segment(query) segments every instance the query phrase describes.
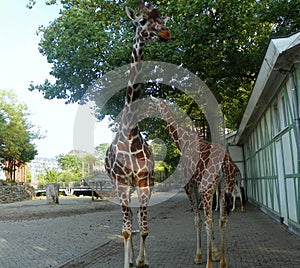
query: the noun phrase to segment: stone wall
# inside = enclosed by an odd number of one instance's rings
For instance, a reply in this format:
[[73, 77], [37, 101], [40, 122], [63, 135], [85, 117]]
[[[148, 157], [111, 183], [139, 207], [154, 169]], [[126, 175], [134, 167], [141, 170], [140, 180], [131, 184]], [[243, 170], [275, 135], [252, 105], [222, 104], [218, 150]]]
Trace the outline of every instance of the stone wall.
[[24, 185], [12, 185], [1, 181], [0, 186], [0, 204], [3, 203], [9, 203], [26, 200], [32, 200], [35, 196], [35, 191], [33, 187], [32, 186]]

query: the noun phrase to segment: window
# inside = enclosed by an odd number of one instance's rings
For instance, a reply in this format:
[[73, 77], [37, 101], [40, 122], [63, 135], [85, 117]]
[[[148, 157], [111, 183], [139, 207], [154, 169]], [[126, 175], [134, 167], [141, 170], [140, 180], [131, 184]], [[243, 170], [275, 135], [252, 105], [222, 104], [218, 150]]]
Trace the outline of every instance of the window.
[[287, 116], [286, 109], [285, 98], [283, 95], [281, 98], [281, 108], [282, 126], [283, 128], [287, 126]]
[[273, 104], [273, 116], [274, 128], [274, 132], [275, 136], [279, 131], [280, 133], [280, 122], [278, 106], [277, 101]]
[[272, 112], [273, 112], [274, 132], [275, 135], [279, 133], [281, 131], [285, 129], [288, 125], [288, 119], [286, 103], [286, 99], [284, 93], [282, 94], [280, 94], [273, 104], [272, 107], [273, 107]]

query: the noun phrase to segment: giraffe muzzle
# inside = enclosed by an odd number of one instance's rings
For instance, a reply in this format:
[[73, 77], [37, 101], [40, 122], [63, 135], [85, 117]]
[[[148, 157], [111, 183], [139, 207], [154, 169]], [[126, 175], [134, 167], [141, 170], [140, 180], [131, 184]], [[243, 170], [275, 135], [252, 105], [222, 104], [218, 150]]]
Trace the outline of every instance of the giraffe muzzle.
[[170, 40], [171, 38], [171, 34], [169, 30], [167, 29], [163, 30], [162, 30], [158, 33], [158, 37], [159, 37], [161, 41], [165, 41], [166, 42]]

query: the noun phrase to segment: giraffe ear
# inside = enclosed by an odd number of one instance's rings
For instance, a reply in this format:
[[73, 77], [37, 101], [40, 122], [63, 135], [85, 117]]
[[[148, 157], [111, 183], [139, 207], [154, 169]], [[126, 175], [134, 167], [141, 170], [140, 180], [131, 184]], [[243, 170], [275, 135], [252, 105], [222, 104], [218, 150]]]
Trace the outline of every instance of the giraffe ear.
[[134, 12], [131, 8], [127, 7], [125, 7], [125, 11], [127, 15], [131, 20], [135, 22], [137, 19], [137, 18]]

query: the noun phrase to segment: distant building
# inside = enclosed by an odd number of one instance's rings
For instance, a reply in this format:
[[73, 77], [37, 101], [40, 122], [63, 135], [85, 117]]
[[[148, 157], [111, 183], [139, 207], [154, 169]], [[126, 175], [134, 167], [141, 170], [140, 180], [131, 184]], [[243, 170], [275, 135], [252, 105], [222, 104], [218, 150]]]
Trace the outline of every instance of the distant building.
[[37, 178], [39, 174], [46, 174], [46, 170], [48, 169], [51, 170], [55, 170], [60, 171], [57, 160], [54, 158], [36, 157], [35, 159], [31, 161], [28, 165], [31, 173], [32, 178], [31, 180], [32, 184], [36, 184], [37, 182]]
[[[6, 180], [17, 183], [26, 183], [27, 181], [27, 171], [28, 167], [27, 163], [19, 165], [18, 165], [17, 161], [13, 162], [6, 162], [2, 165], [1, 163], [0, 170], [0, 180]], [[13, 170], [10, 172], [8, 171]]]

